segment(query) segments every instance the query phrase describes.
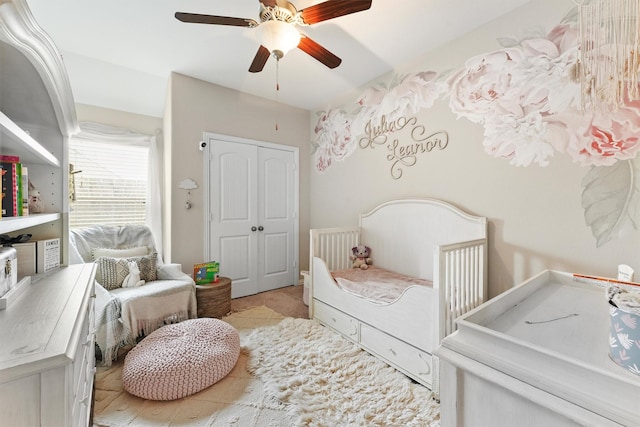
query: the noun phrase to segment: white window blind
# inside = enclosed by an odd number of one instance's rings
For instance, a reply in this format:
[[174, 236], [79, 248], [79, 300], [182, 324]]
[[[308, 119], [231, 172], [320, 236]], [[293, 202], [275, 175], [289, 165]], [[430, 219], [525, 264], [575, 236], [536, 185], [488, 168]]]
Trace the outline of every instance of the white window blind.
[[107, 225], [146, 224], [146, 204], [148, 187], [148, 148], [134, 145], [92, 141], [80, 139], [71, 139], [69, 146], [69, 161], [73, 166], [74, 171], [81, 171], [74, 174], [75, 200], [70, 201], [70, 228], [80, 228], [96, 224]]

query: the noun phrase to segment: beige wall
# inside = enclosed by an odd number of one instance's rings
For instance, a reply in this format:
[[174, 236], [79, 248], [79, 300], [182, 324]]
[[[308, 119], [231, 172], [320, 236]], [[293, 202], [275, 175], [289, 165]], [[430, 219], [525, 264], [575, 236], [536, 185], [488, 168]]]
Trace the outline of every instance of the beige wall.
[[[640, 232], [635, 230], [625, 237], [596, 248], [596, 241], [585, 222], [581, 199], [581, 181], [589, 169], [574, 164], [566, 155], [556, 154], [548, 167], [531, 166], [527, 167], [509, 166], [508, 161], [491, 157], [483, 151], [483, 128], [463, 118], [457, 120], [445, 101], [439, 101], [434, 107], [417, 114], [418, 121], [430, 131], [444, 130], [449, 133], [450, 144], [445, 150], [419, 155], [416, 166], [404, 168], [404, 177], [397, 180], [391, 178], [385, 147], [365, 150], [358, 148], [354, 154], [342, 162], [337, 162], [323, 173], [318, 173], [312, 164], [310, 183], [311, 228], [358, 224], [358, 214], [390, 199], [409, 197], [431, 197], [445, 200], [474, 214], [488, 217], [490, 242], [489, 263], [490, 294], [494, 296], [546, 268], [589, 274], [615, 276], [618, 263], [628, 263], [640, 274]], [[496, 39], [502, 36], [523, 36], [528, 29], [540, 29], [546, 32], [559, 23], [574, 5], [571, 0], [538, 0], [435, 51], [395, 71], [400, 72], [433, 70], [441, 73], [462, 65], [467, 58], [499, 49]], [[331, 103], [332, 106], [349, 105], [364, 91], [362, 89]], [[310, 125], [312, 140], [316, 116], [312, 113]], [[400, 139], [409, 138], [406, 134], [398, 133]], [[388, 81], [389, 75], [379, 80]]]
[[[164, 118], [151, 117], [127, 112], [80, 104], [76, 105], [79, 121], [91, 121], [131, 130], [146, 134], [155, 134], [159, 130], [158, 139], [163, 159], [163, 241], [165, 262], [182, 263], [184, 272], [191, 273], [192, 265], [203, 261], [203, 234], [204, 223], [202, 203], [203, 174], [202, 165], [202, 153], [196, 144], [203, 139], [203, 133], [208, 132], [298, 147], [300, 160], [299, 255], [301, 270], [308, 269], [309, 190], [309, 170], [310, 148], [308, 136], [309, 111], [276, 104], [272, 101], [253, 96], [178, 74], [173, 74], [170, 80]], [[192, 209], [186, 210], [184, 206], [186, 193], [178, 188], [178, 182], [189, 177], [198, 183], [199, 188], [191, 192]], [[279, 130], [275, 131], [276, 116], [278, 118]]]
[[[308, 269], [309, 189], [309, 163], [310, 155], [308, 133], [309, 111], [276, 104], [271, 100], [260, 98], [175, 73], [171, 77], [169, 91], [169, 104], [165, 113], [165, 119], [170, 121], [171, 131], [167, 133], [165, 154], [172, 173], [165, 194], [168, 202], [165, 207], [170, 209], [171, 225], [171, 247], [170, 260], [183, 264], [183, 270], [188, 272], [192, 265], [203, 261], [203, 184], [202, 153], [198, 148], [198, 142], [203, 139], [203, 131], [290, 146], [299, 147], [300, 169], [300, 210], [300, 269]], [[178, 189], [179, 181], [189, 177], [198, 183], [199, 188], [191, 192], [192, 209], [188, 210], [184, 208], [185, 197], [184, 190]], [[279, 131], [275, 130], [276, 115], [278, 119]]]

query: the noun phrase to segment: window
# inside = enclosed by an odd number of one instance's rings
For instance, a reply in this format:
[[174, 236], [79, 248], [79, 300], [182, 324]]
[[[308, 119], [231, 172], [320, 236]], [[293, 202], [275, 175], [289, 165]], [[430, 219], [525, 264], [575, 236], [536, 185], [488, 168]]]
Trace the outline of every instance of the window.
[[70, 228], [79, 228], [97, 224], [106, 225], [143, 224], [147, 223], [146, 212], [146, 203], [148, 191], [148, 167], [149, 147], [138, 144], [126, 144], [115, 142], [101, 142], [80, 138], [71, 138], [69, 145], [69, 161], [73, 168], [73, 173], [70, 183]]

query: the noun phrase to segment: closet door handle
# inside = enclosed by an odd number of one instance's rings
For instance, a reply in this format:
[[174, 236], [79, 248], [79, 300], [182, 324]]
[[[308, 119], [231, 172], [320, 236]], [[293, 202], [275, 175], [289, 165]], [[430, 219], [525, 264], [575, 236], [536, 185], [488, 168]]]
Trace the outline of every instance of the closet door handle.
[[264, 229], [264, 227], [263, 226], [259, 226], [258, 229], [259, 231], [263, 231]]
[[258, 229], [254, 226], [252, 226], [251, 229], [252, 232], [254, 232]]

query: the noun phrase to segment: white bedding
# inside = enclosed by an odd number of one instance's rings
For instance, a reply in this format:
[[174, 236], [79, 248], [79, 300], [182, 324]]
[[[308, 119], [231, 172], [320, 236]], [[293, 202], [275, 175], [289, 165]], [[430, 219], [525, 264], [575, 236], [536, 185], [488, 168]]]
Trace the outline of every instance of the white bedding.
[[337, 271], [331, 273], [334, 279], [339, 286], [346, 291], [367, 300], [378, 303], [389, 303], [398, 299], [407, 287], [418, 285], [421, 286], [432, 287], [431, 281], [408, 276], [387, 270], [374, 266], [370, 266], [365, 270], [355, 268]]

